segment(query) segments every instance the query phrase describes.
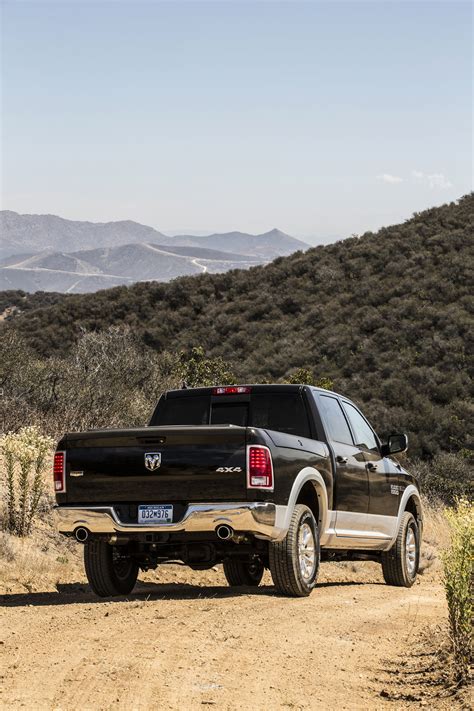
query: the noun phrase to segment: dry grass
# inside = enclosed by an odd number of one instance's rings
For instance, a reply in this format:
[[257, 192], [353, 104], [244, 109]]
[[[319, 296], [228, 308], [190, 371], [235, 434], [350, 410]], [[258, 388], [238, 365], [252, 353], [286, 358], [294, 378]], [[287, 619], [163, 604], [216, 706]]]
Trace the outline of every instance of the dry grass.
[[429, 500], [425, 498], [423, 502], [424, 523], [423, 528], [423, 539], [420, 560], [420, 565], [419, 570], [420, 574], [425, 575], [428, 571], [441, 575], [442, 566], [441, 553], [449, 544], [450, 536], [448, 523], [444, 514], [445, 509], [443, 505], [438, 501]]
[[[52, 456], [43, 474], [44, 482], [44, 494], [40, 501], [37, 518], [30, 536], [22, 538], [7, 532], [3, 524], [6, 514], [5, 508], [0, 514], [0, 594], [57, 590], [58, 583], [72, 581], [86, 581], [82, 564], [82, 549], [73, 541], [57, 533], [54, 528], [51, 513], [51, 509], [54, 503], [54, 494], [52, 478]], [[6, 489], [3, 475], [0, 479], [0, 497], [3, 501]], [[0, 469], [3, 473], [2, 460], [0, 456]]]
[[59, 583], [69, 581], [73, 578], [77, 581], [84, 581], [84, 573], [82, 568], [81, 549], [71, 540], [65, 538], [54, 531], [49, 516], [36, 525], [31, 536], [23, 539], [4, 531], [0, 532], [0, 594], [19, 592], [51, 591], [56, 590]]
[[457, 680], [461, 683], [467, 683], [470, 676], [470, 669], [473, 658], [472, 646], [473, 638], [472, 634], [474, 617], [474, 608], [472, 596], [472, 584], [474, 569], [474, 504], [462, 498], [457, 502], [455, 507], [447, 510], [446, 515], [450, 529], [451, 536], [450, 545], [443, 555], [444, 575], [444, 583], [449, 613], [450, 635], [454, 656]]

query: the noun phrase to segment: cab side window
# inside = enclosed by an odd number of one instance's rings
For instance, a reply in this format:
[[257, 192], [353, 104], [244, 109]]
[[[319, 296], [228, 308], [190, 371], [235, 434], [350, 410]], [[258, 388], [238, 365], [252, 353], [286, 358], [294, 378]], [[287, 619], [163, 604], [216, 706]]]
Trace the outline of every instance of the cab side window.
[[350, 430], [343, 412], [337, 399], [330, 396], [322, 395], [321, 398], [324, 420], [327, 425], [331, 439], [337, 442], [353, 445], [353, 442]]
[[355, 444], [362, 449], [378, 452], [379, 449], [375, 434], [369, 425], [356, 408], [347, 402], [343, 402], [343, 407], [349, 419], [355, 438]]

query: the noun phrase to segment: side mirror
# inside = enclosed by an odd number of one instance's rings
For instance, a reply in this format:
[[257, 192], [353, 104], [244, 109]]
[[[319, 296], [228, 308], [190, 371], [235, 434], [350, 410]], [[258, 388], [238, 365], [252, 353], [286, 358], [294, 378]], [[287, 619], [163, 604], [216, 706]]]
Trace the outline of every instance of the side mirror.
[[408, 447], [408, 438], [406, 434], [393, 434], [389, 435], [387, 443], [382, 445], [382, 455], [387, 456], [401, 452], [405, 452]]

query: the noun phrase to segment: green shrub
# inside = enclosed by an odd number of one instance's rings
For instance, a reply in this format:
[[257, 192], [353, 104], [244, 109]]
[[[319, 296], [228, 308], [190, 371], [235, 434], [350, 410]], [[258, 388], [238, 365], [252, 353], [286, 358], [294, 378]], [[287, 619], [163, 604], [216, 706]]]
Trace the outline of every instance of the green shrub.
[[5, 512], [5, 528], [10, 532], [22, 537], [30, 534], [33, 521], [38, 509], [44, 490], [44, 472], [47, 459], [53, 445], [53, 440], [42, 435], [37, 427], [24, 427], [17, 433], [8, 433], [0, 438], [0, 451], [3, 456], [3, 467], [2, 476], [5, 480], [2, 484]]
[[187, 387], [206, 387], [216, 385], [228, 385], [235, 384], [235, 376], [230, 368], [230, 364], [219, 357], [215, 358], [207, 358], [202, 347], [193, 347], [187, 352], [183, 351], [179, 355], [176, 369], [176, 373]]
[[332, 390], [334, 386], [333, 381], [329, 378], [324, 376], [316, 378], [312, 370], [308, 368], [301, 367], [291, 373], [287, 381], [289, 384], [300, 384], [313, 386], [323, 388], [328, 390]]
[[446, 514], [450, 529], [451, 537], [450, 546], [443, 554], [444, 583], [448, 607], [450, 631], [457, 679], [460, 682], [467, 682], [469, 673], [469, 666], [472, 661], [472, 636], [474, 604], [473, 606], [472, 588], [474, 569], [474, 504], [464, 499], [459, 499], [454, 508], [447, 509]]
[[439, 499], [448, 506], [452, 506], [458, 498], [465, 497], [469, 499], [474, 498], [474, 479], [473, 475], [474, 467], [472, 461], [462, 454], [446, 453], [437, 454], [431, 461], [415, 461], [410, 465], [410, 469], [418, 479], [422, 492], [430, 498]]

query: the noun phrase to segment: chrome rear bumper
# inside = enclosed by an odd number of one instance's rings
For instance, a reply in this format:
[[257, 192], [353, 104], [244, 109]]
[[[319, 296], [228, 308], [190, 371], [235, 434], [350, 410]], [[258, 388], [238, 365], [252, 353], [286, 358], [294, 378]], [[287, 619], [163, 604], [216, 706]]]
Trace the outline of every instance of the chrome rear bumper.
[[218, 526], [226, 525], [239, 533], [248, 533], [266, 539], [278, 539], [282, 534], [276, 523], [278, 507], [274, 503], [244, 502], [245, 503], [190, 504], [181, 520], [173, 523], [148, 524], [126, 523], [121, 522], [112, 506], [56, 506], [53, 510], [56, 527], [60, 533], [72, 533], [78, 528], [86, 528], [90, 534], [117, 534], [178, 533], [214, 532]]

